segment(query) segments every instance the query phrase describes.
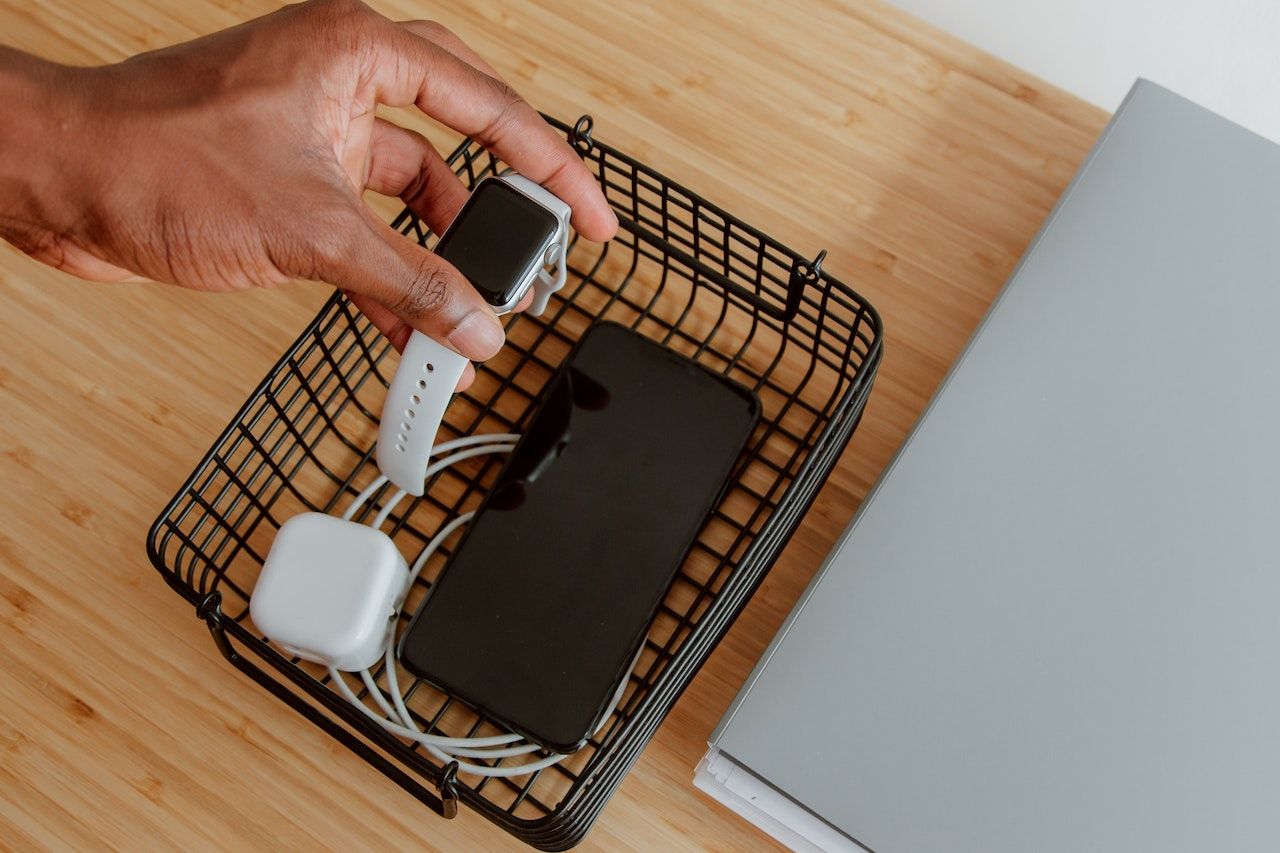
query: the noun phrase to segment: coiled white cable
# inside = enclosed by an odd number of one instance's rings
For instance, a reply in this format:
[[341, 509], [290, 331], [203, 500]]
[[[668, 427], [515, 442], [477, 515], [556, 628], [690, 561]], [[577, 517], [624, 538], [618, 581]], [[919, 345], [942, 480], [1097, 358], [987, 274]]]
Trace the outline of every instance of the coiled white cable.
[[[328, 672], [335, 685], [348, 701], [390, 733], [421, 743], [431, 755], [444, 762], [456, 761], [461, 772], [482, 776], [511, 777], [526, 775], [556, 764], [568, 756], [553, 753], [537, 760], [506, 766], [475, 764], [457, 759], [470, 758], [493, 760], [521, 756], [543, 751], [542, 747], [513, 733], [492, 736], [459, 738], [425, 733], [419, 729], [404, 703], [399, 686], [394, 653], [396, 638], [392, 629], [384, 657], [384, 664], [391, 700], [389, 704], [368, 668], [359, 672], [360, 678], [382, 712], [378, 715], [355, 695], [338, 669], [330, 667]], [[430, 464], [423, 474], [427, 479], [447, 467], [465, 459], [496, 452], [511, 452], [519, 435], [506, 433], [462, 437], [432, 448], [431, 456], [440, 458]], [[432, 556], [447, 538], [475, 515], [469, 511], [448, 522], [429, 541], [412, 565], [406, 585], [406, 593]], [[372, 495], [388, 481], [386, 475], [381, 475], [358, 494], [342, 517], [350, 521]], [[370, 523], [377, 530], [407, 493], [398, 489]], [[615, 711], [628, 683], [624, 677], [593, 734], [598, 733]]]
[[[520, 436], [512, 433], [497, 433], [493, 434], [466, 436], [448, 441], [432, 448], [431, 455], [442, 455], [461, 448], [484, 444], [500, 444], [513, 446]], [[386, 475], [380, 475], [358, 494], [349, 508], [342, 515], [343, 520], [351, 520], [354, 516], [376, 491], [388, 482]], [[401, 491], [392, 499], [396, 504], [402, 499], [405, 493]], [[425, 479], [436, 472], [429, 469], [423, 474]], [[373, 526], [380, 528], [380, 523]]]

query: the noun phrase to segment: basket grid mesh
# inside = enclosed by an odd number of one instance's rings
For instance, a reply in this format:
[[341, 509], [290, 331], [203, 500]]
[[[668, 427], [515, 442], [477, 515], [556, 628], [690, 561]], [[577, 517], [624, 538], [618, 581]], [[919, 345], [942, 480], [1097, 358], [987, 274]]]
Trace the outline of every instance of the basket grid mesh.
[[[477, 367], [476, 381], [449, 409], [440, 440], [474, 433], [520, 431], [535, 410], [541, 391], [587, 327], [601, 318], [623, 323], [757, 392], [763, 415], [735, 468], [729, 490], [706, 523], [654, 620], [619, 707], [586, 746], [561, 763], [522, 778], [459, 778], [462, 799], [536, 845], [554, 849], [584, 833], [608, 793], [587, 797], [594, 782], [612, 789], [635, 751], [621, 752], [629, 731], [655, 725], [672, 703], [652, 698], [667, 673], [686, 682], [711, 645], [693, 640], [710, 614], [743, 606], [744, 598], [722, 603], [721, 592], [735, 572], [753, 571], [747, 591], [754, 587], [790, 531], [757, 557], [752, 548], [785, 502], [806, 507], [827, 471], [810, 476], [818, 447], [847, 441], [869, 390], [880, 355], [881, 329], [876, 313], [851, 290], [766, 236], [617, 151], [590, 141], [581, 124], [561, 126], [595, 173], [624, 228], [604, 247], [575, 239], [568, 254], [569, 280], [542, 317], [512, 316], [508, 321], [508, 345], [498, 357]], [[385, 339], [341, 296], [335, 295], [241, 410], [151, 532], [152, 559], [171, 585], [194, 603], [216, 590], [236, 644], [280, 671], [314, 698], [331, 691], [323, 668], [299, 660], [279, 661], [249, 619], [247, 601], [279, 524], [300, 511], [341, 512], [377, 472], [372, 457], [379, 408], [396, 359]], [[446, 519], [477, 507], [502, 460], [481, 456], [436, 475], [425, 496], [397, 509], [384, 527], [411, 561]], [[500, 730], [473, 708], [400, 671], [406, 703], [423, 729], [453, 736], [492, 734]], [[385, 736], [370, 725], [361, 733], [424, 778], [439, 774], [438, 763], [418, 747]], [[468, 187], [504, 166], [474, 143], [464, 143], [449, 160]], [[407, 621], [448, 556], [448, 542], [423, 572], [400, 618]], [[407, 211], [393, 225], [428, 247], [435, 238]], [[392, 492], [384, 486], [355, 517], [368, 521]], [[559, 821], [561, 836], [536, 834]], [[378, 669], [376, 683], [385, 688], [387, 674]]]

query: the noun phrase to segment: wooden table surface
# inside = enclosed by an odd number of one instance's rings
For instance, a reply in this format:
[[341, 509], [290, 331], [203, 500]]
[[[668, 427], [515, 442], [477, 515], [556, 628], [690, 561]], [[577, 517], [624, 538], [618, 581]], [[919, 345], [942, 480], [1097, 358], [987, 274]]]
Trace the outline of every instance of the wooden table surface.
[[[887, 353], [861, 428], [770, 577], [675, 708], [583, 845], [583, 849], [738, 849], [768, 846], [768, 839], [698, 792], [689, 781], [708, 735], [812, 573], [902, 439], [1105, 122], [1106, 114], [879, 3], [848, 0], [655, 2], [438, 3], [392, 0], [376, 4], [392, 18], [438, 18], [463, 36], [538, 107], [566, 118], [592, 112], [599, 135], [809, 256], [826, 247], [826, 270], [852, 284], [882, 312]], [[401, 847], [517, 849], [518, 843], [466, 809], [452, 823], [440, 819], [223, 662], [201, 623], [150, 568], [143, 549], [147, 527], [242, 401], [327, 295], [323, 286], [302, 284], [238, 296], [207, 296], [156, 285], [96, 285], [70, 280], [2, 245], [0, 266], [0, 847]], [[0, 41], [69, 64], [105, 63], [233, 24], [270, 10], [266, 0], [0, 0]], [[434, 128], [432, 138], [452, 148], [450, 135]]]

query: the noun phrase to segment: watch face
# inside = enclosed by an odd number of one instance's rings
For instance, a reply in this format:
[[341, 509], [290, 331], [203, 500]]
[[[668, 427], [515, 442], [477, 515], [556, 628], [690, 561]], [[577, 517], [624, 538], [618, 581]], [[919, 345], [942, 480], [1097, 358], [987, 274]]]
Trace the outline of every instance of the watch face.
[[541, 264], [544, 253], [558, 229], [558, 220], [552, 212], [501, 180], [486, 180], [477, 187], [435, 248], [436, 253], [454, 265], [493, 306], [505, 306], [518, 296], [517, 290], [532, 268]]

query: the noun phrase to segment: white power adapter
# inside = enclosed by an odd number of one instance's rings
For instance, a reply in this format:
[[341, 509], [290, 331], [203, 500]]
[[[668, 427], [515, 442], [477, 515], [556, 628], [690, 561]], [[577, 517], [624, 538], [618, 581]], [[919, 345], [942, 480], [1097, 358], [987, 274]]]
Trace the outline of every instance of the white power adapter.
[[255, 624], [269, 639], [298, 657], [346, 671], [359, 671], [373, 666], [383, 655], [408, 588], [409, 571], [405, 560], [389, 536], [370, 526], [310, 511], [288, 519], [277, 532], [250, 601], [250, 613]]

